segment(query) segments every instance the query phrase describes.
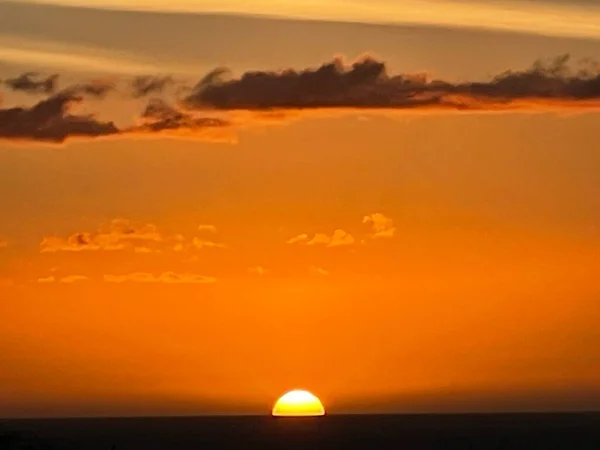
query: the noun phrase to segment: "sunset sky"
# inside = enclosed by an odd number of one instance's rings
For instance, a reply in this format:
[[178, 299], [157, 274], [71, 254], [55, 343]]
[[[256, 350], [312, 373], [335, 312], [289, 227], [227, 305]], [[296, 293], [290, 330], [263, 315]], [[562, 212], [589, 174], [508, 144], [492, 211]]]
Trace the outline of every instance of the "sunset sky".
[[600, 4], [597, 0], [350, 0], [62, 0], [39, 2], [0, 1], [0, 417], [269, 413], [274, 400], [289, 389], [302, 388], [317, 394], [330, 413], [599, 409], [600, 399]]

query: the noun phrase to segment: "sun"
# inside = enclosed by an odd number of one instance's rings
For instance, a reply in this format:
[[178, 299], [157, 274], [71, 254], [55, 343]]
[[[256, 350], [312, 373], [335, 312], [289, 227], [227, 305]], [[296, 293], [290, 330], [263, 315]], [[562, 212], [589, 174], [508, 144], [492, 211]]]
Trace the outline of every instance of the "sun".
[[316, 396], [309, 392], [304, 390], [292, 390], [280, 397], [275, 404], [272, 410], [272, 416], [289, 417], [323, 416], [325, 414], [325, 410], [321, 402]]

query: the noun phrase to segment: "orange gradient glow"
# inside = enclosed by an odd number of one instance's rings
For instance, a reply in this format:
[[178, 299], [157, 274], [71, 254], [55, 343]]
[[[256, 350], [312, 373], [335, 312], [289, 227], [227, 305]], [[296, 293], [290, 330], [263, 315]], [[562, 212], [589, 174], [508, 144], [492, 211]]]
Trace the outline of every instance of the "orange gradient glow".
[[285, 394], [278, 399], [273, 408], [272, 413], [273, 416], [291, 417], [306, 416], [322, 416], [326, 413], [321, 402], [316, 396], [309, 392], [304, 390], [294, 390]]

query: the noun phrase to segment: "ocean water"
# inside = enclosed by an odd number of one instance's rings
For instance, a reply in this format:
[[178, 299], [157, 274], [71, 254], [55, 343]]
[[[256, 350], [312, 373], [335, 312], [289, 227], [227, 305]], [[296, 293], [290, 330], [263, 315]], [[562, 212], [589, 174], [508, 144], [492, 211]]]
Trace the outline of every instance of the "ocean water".
[[581, 449], [600, 450], [600, 413], [580, 413], [574, 414], [414, 415], [334, 415], [317, 418], [227, 417], [149, 418], [0, 420], [0, 449], [129, 450], [274, 449], [345, 449], [349, 448], [414, 450], [429, 449], [517, 449], [537, 450], [557, 449], [574, 450]]

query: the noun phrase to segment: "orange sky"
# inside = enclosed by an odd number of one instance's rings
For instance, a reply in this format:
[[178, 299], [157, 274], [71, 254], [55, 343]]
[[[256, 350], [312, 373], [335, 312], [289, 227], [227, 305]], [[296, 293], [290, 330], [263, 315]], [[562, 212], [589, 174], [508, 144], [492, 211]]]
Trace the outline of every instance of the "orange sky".
[[[236, 129], [234, 142], [136, 137], [73, 141], [63, 145], [0, 141], [0, 196], [4, 213], [0, 221], [0, 404], [0, 416], [131, 415], [269, 412], [273, 401], [287, 389], [306, 388], [320, 397], [330, 412], [591, 409], [600, 407], [600, 339], [596, 319], [600, 313], [600, 206], [598, 113], [590, 111], [550, 112], [531, 110], [517, 113], [309, 114], [294, 120]], [[59, 27], [40, 28], [37, 38], [24, 29], [8, 29], [15, 57], [0, 67], [1, 78], [31, 69], [60, 73], [69, 80], [122, 76], [126, 73], [169, 73], [198, 78], [209, 69], [225, 64], [235, 70], [313, 67], [341, 52], [351, 59], [366, 52], [378, 55], [395, 71], [427, 71], [450, 80], [481, 79], [507, 69], [521, 70], [537, 59], [569, 51], [578, 57], [600, 55], [599, 41], [431, 28], [366, 28], [362, 25], [293, 22], [286, 36], [286, 23], [267, 22], [261, 36], [253, 19], [228, 18], [240, 22], [227, 34], [207, 26], [208, 38], [200, 39], [194, 17], [156, 15], [181, 43], [171, 56], [140, 27], [128, 37], [119, 29], [124, 13], [78, 10], [68, 13], [116, 24], [113, 36], [77, 28], [49, 14]], [[106, 103], [86, 103], [126, 123], [143, 103], [111, 97]], [[43, 97], [2, 91], [2, 106], [34, 103]], [[100, 55], [117, 55], [129, 65], [82, 65], [80, 56], [97, 61]], [[51, 51], [66, 57], [50, 63], [36, 55]], [[219, 37], [221, 54], [210, 43]], [[236, 48], [247, 40], [247, 55]], [[301, 49], [297, 36], [308, 36]]]

